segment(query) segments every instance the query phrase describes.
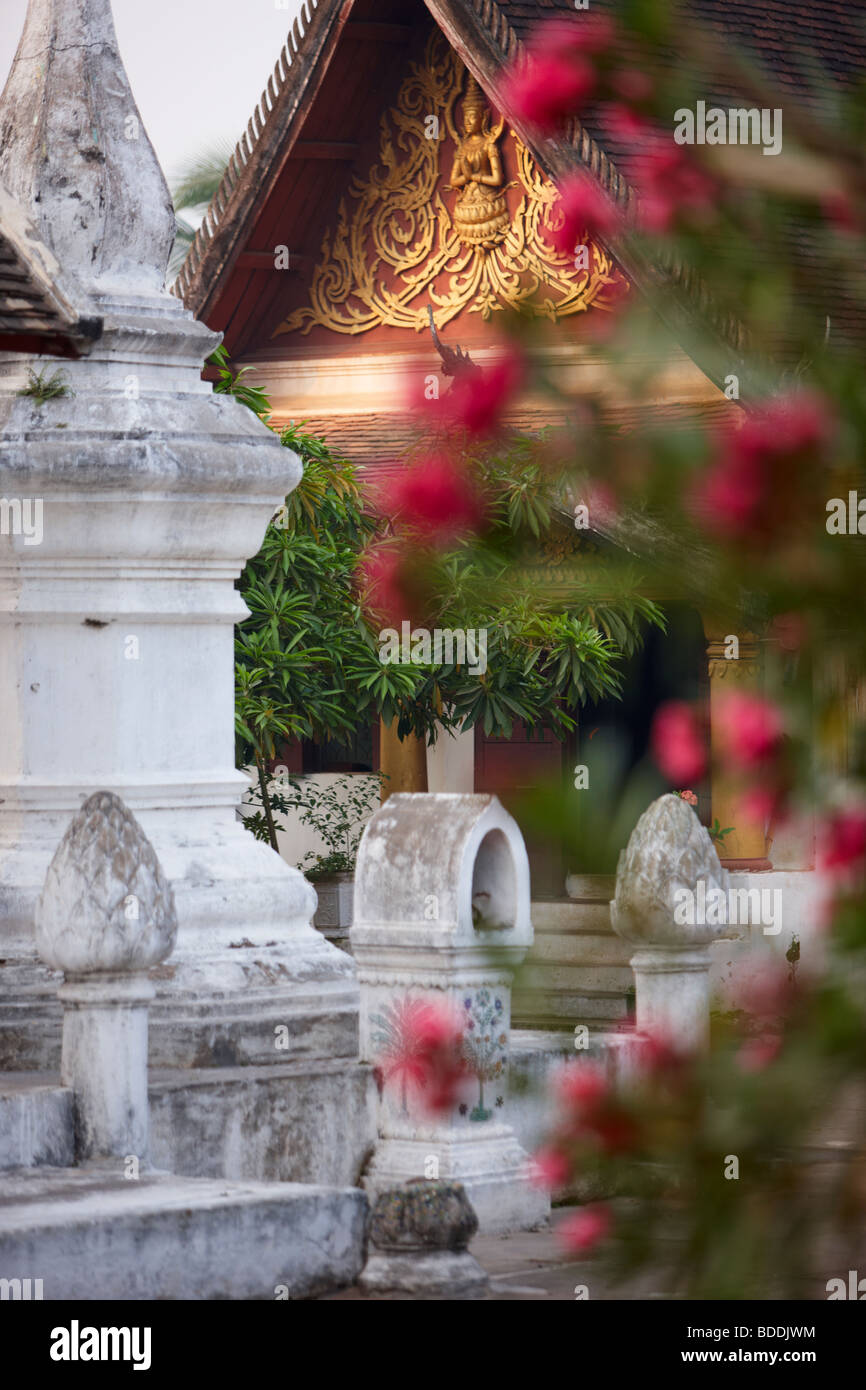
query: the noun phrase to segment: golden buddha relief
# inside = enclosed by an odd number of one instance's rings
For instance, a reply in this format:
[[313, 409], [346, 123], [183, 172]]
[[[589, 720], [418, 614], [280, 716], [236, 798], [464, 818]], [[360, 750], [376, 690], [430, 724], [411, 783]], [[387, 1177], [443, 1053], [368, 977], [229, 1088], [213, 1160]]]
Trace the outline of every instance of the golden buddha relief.
[[455, 149], [455, 154], [451, 176], [451, 187], [462, 190], [454, 207], [454, 226], [464, 243], [489, 249], [503, 241], [511, 223], [503, 188], [504, 182], [502, 162], [498, 144], [504, 131], [505, 121], [502, 117], [494, 128], [490, 128], [491, 114], [485, 98], [475, 78], [470, 73], [462, 114], [463, 134], [457, 132], [446, 107], [446, 118]]
[[[290, 332], [308, 333], [315, 325], [353, 336], [383, 325], [427, 332], [429, 304], [440, 329], [464, 309], [488, 319], [496, 312], [515, 307], [552, 321], [594, 308], [609, 309], [624, 280], [603, 247], [588, 241], [588, 266], [562, 254], [554, 244], [559, 198], [556, 187], [541, 173], [528, 149], [500, 118], [495, 123], [484, 94], [437, 29], [428, 44], [424, 62], [411, 65], [394, 107], [381, 118], [379, 159], [365, 178], [354, 178], [338, 209], [335, 229], [326, 231], [309, 290], [309, 302], [294, 310], [275, 330], [274, 338]], [[506, 182], [506, 168], [517, 176]]]

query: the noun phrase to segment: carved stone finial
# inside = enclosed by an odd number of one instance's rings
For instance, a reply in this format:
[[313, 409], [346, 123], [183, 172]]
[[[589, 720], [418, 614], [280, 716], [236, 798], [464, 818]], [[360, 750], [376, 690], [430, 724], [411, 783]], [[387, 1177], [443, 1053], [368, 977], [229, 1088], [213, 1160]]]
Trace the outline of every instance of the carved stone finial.
[[110, 0], [30, 0], [24, 30], [0, 103], [0, 181], [35, 219], [43, 241], [52, 248], [66, 273], [75, 276], [83, 293], [97, 300], [160, 295], [176, 226], [166, 180], [143, 126], [117, 46]]
[[106, 972], [144, 971], [166, 958], [174, 948], [177, 926], [173, 894], [152, 846], [137, 820], [115, 794], [102, 790], [89, 798], [68, 827], [51, 861], [36, 915], [36, 945], [48, 965], [72, 975]]
[[374, 1205], [370, 1233], [371, 1253], [359, 1283], [365, 1295], [382, 1298], [455, 1299], [486, 1299], [490, 1280], [466, 1247], [478, 1228], [478, 1219], [462, 1184], [456, 1181], [415, 1179], [380, 1193]]
[[705, 893], [717, 888], [727, 894], [728, 874], [722, 868], [710, 837], [687, 802], [673, 794], [666, 794], [655, 801], [640, 818], [618, 863], [615, 900], [611, 910], [612, 924], [619, 935], [633, 942], [677, 947], [703, 944], [715, 940], [722, 932], [719, 926], [706, 923], [682, 924], [675, 920], [678, 890], [697, 891], [698, 882], [703, 880]]
[[478, 1219], [461, 1182], [417, 1179], [379, 1193], [374, 1205], [370, 1231], [371, 1242], [381, 1251], [398, 1251], [429, 1249], [464, 1251], [478, 1229]]

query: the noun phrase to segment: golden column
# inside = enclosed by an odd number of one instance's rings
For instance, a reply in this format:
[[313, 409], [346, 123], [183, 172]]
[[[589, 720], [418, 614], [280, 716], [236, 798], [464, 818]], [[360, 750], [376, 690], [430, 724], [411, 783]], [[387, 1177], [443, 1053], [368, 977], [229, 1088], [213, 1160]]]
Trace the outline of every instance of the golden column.
[[383, 804], [391, 794], [398, 792], [426, 792], [428, 788], [427, 778], [426, 741], [412, 734], [401, 740], [397, 734], [398, 722], [396, 718], [390, 725], [380, 720], [380, 770], [387, 780], [382, 783], [381, 800]]
[[711, 783], [711, 818], [717, 818], [721, 828], [734, 827], [719, 849], [723, 864], [734, 870], [766, 870], [772, 867], [767, 857], [767, 826], [746, 817], [743, 810], [741, 780], [725, 772], [725, 749], [721, 740], [718, 711], [726, 696], [737, 690], [756, 692], [761, 674], [761, 663], [758, 639], [752, 632], [738, 633], [716, 619], [704, 617], [710, 689], [710, 719], [712, 762]]

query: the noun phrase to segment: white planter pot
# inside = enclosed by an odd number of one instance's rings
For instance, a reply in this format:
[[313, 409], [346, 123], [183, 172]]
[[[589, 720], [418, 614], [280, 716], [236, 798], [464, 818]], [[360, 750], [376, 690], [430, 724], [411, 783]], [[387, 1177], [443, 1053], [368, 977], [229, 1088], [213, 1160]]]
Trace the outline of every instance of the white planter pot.
[[354, 873], [344, 872], [314, 880], [319, 903], [313, 919], [315, 927], [330, 941], [348, 951], [348, 936], [353, 918], [354, 888]]

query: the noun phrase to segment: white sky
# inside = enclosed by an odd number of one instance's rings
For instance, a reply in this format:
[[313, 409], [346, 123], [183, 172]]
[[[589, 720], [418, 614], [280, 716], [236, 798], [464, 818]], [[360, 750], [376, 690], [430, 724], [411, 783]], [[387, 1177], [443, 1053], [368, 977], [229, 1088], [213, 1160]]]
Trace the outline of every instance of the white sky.
[[[302, 0], [286, 0], [286, 9], [279, 0], [154, 0], [112, 0], [121, 53], [142, 118], [168, 177], [172, 178], [185, 159], [221, 139], [234, 143], [243, 131], [276, 61]], [[28, 0], [0, 0], [0, 85], [5, 83], [22, 29]]]

